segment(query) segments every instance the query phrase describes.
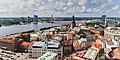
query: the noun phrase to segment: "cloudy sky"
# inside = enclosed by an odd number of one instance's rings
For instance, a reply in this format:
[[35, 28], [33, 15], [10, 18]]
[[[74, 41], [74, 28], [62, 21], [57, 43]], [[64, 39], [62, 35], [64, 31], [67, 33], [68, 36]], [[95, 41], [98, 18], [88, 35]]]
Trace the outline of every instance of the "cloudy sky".
[[100, 16], [104, 14], [106, 14], [108, 16], [116, 16], [114, 17], [119, 16], [120, 18], [120, 0], [0, 0], [0, 16], [9, 16], [7, 17], [14, 16], [31, 16], [35, 14], [39, 15], [40, 16], [51, 16], [49, 15], [54, 14], [54, 16], [72, 16], [74, 14], [77, 16]]

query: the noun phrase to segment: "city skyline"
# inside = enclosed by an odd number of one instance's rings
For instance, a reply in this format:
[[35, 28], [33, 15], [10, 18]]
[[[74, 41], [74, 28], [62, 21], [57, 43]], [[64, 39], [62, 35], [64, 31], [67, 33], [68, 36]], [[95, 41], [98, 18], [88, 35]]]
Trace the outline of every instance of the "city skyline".
[[0, 0], [0, 17], [9, 17], [24, 16], [33, 16], [34, 14], [45, 17], [50, 16], [52, 15], [50, 14], [54, 14], [54, 16], [60, 17], [64, 16], [69, 17], [67, 16], [72, 16], [74, 14], [76, 16], [82, 17], [86, 16], [84, 17], [91, 16], [96, 16], [107, 15], [109, 17], [120, 17], [120, 3], [119, 5], [120, 0], [11, 0], [13, 1], [9, 0]]

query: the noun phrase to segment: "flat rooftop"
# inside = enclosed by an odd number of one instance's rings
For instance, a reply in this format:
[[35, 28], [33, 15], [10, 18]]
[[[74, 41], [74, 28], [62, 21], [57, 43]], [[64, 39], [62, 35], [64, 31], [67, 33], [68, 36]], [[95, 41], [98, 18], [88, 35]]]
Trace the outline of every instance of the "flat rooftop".
[[120, 27], [108, 27], [103, 31], [106, 33], [108, 33], [112, 35], [120, 35]]
[[[46, 47], [51, 48], [59, 48], [60, 47], [60, 43], [58, 42], [48, 42], [48, 46]], [[42, 48], [45, 44], [45, 42], [39, 41], [38, 42], [34, 42], [32, 46], [34, 48]]]

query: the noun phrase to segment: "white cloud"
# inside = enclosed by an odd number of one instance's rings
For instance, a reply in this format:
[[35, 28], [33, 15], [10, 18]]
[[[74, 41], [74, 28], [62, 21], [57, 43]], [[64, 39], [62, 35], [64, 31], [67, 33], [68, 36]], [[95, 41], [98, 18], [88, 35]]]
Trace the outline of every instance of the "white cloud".
[[116, 4], [113, 8], [112, 6], [112, 10], [115, 10], [119, 8], [118, 4], [117, 6]]
[[94, 4], [99, 4], [101, 0], [93, 0], [89, 3]]
[[80, 10], [82, 12], [86, 12], [87, 8], [84, 6], [82, 6]]
[[[115, 4], [111, 3], [114, 1], [112, 0], [90, 0], [92, 1], [88, 0], [47, 0], [49, 1], [45, 0], [47, 1], [43, 0], [0, 0], [0, 14], [3, 15], [1, 14], [6, 15], [28, 15], [39, 14], [43, 15], [41, 14], [48, 14], [55, 13], [59, 15], [64, 13], [65, 14], [69, 13], [70, 14], [74, 13], [79, 14], [84, 13], [82, 12], [90, 13], [88, 12], [99, 13], [97, 12], [102, 13], [107, 12], [111, 10], [111, 9], [113, 10], [117, 10], [119, 7], [119, 5], [118, 5], [114, 3]], [[109, 3], [111, 4], [108, 4]]]
[[108, 3], [112, 3], [114, 1], [112, 0], [107, 0]]
[[[115, 10], [119, 10], [119, 7], [120, 6], [116, 5], [114, 6], [110, 9], [105, 12], [107, 13], [114, 12]], [[119, 12], [118, 11], [118, 13], [119, 13]]]
[[83, 5], [87, 4], [87, 0], [80, 0], [78, 3], [79, 5]]
[[50, 3], [57, 1], [55, 0], [48, 0], [48, 2], [52, 2]]
[[68, 9], [69, 8], [65, 7], [63, 9], [64, 11]]
[[68, 1], [66, 5], [69, 6], [71, 6], [75, 3], [69, 2]]

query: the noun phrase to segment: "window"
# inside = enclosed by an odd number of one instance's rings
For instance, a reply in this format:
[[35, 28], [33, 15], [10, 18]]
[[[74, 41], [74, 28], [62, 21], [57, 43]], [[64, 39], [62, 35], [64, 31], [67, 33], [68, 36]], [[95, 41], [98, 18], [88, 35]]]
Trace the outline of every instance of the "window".
[[58, 55], [61, 55], [61, 53], [58, 53]]
[[115, 37], [115, 40], [118, 40], [118, 37]]
[[58, 57], [58, 59], [61, 59], [61, 57]]

